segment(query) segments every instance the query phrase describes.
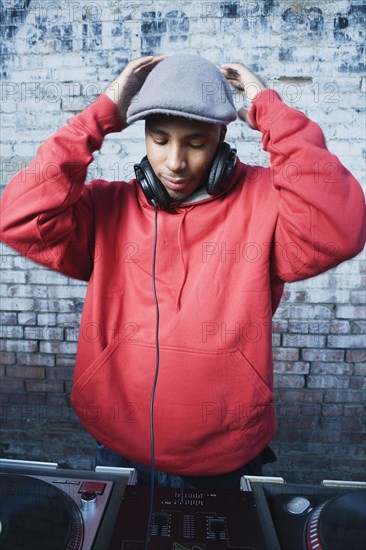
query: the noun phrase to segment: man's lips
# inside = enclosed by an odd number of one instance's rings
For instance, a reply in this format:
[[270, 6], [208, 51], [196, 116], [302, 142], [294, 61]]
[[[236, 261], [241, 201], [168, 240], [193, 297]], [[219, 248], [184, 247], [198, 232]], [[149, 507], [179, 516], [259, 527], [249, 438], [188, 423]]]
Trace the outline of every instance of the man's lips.
[[165, 185], [170, 188], [170, 189], [179, 191], [180, 190], [184, 190], [192, 181], [192, 179], [172, 179], [162, 176], [162, 180]]

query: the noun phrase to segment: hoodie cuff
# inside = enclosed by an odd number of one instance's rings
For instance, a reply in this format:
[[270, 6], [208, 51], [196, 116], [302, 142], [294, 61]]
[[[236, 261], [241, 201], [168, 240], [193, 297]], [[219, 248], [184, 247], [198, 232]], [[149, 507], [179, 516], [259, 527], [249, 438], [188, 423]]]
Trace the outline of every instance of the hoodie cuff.
[[248, 111], [248, 115], [254, 127], [263, 133], [267, 130], [272, 122], [279, 116], [282, 111], [282, 109], [286, 107], [278, 93], [271, 89], [265, 89], [256, 95]]
[[109, 97], [102, 93], [94, 102], [73, 118], [86, 127], [98, 142], [101, 142], [108, 133], [119, 132], [127, 126], [123, 121], [117, 107]]

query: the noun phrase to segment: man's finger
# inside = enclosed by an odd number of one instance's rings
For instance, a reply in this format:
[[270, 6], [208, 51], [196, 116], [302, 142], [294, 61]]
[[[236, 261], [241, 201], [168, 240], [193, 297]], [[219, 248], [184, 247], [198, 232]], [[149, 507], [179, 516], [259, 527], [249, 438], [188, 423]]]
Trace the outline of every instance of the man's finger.
[[143, 69], [150, 68], [150, 70], [159, 63], [167, 57], [167, 55], [161, 55], [157, 56], [150, 56], [145, 58], [141, 58], [141, 64], [140, 64], [135, 67], [137, 71]]

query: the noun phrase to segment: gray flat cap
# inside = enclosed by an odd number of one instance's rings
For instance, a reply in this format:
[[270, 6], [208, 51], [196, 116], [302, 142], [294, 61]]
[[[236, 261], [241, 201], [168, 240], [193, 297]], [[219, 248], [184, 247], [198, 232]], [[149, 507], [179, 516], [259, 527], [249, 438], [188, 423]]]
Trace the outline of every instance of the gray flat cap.
[[162, 61], [150, 72], [138, 94], [131, 103], [127, 112], [127, 123], [130, 124], [136, 121], [141, 120], [152, 114], [162, 114], [180, 116], [205, 122], [227, 124], [237, 118], [237, 113], [233, 101], [230, 86], [221, 72], [213, 63], [201, 57], [187, 54], [177, 54], [168, 57]]

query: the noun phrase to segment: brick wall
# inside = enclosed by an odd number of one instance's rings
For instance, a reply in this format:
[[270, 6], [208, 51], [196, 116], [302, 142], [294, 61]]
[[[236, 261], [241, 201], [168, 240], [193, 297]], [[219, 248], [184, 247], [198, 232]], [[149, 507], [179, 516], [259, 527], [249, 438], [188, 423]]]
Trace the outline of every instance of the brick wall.
[[[96, 98], [129, 59], [145, 54], [183, 52], [198, 53], [217, 63], [243, 61], [283, 96], [286, 102], [304, 111], [323, 127], [329, 147], [360, 181], [364, 181], [364, 138], [366, 78], [364, 55], [366, 7], [363, 1], [355, 0], [290, 2], [286, 0], [209, 2], [203, 1], [57, 1], [3, 0], [1, 15], [2, 51], [1, 123], [3, 128], [1, 185], [31, 160], [39, 144], [65, 121]], [[360, 479], [364, 477], [365, 349], [365, 263], [362, 255], [316, 278], [288, 286], [275, 318], [273, 335], [278, 432], [273, 445], [279, 456], [278, 462], [266, 470], [292, 481], [317, 482], [324, 478]], [[81, 428], [68, 402], [80, 319], [86, 285], [41, 268], [2, 246], [1, 269], [1, 312], [2, 437], [0, 454], [5, 457], [53, 460], [72, 467], [90, 468], [93, 460], [93, 441]], [[132, 164], [145, 153], [140, 122], [125, 131], [123, 140], [116, 134], [108, 137], [90, 169], [89, 178], [124, 179], [132, 177]], [[252, 164], [268, 164], [267, 155], [259, 148], [258, 135], [237, 121], [229, 127], [228, 140], [237, 147], [240, 158]]]

